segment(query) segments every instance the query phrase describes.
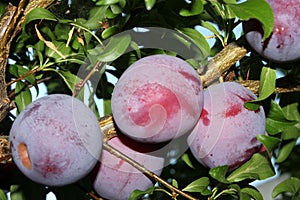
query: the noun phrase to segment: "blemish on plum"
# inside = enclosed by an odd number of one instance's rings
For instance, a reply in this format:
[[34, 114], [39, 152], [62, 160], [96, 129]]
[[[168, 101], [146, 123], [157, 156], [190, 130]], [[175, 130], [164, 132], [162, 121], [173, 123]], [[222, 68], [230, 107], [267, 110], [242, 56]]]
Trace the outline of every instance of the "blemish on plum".
[[201, 118], [204, 125], [207, 126], [210, 124], [210, 119], [208, 117], [208, 111], [205, 109], [203, 109], [201, 113], [200, 118]]
[[233, 117], [239, 114], [242, 110], [242, 106], [239, 104], [233, 104], [235, 105], [230, 105], [226, 110], [224, 116], [225, 114], [225, 118], [229, 117]]
[[24, 167], [25, 167], [29, 170], [33, 168], [32, 167], [31, 161], [29, 157], [27, 146], [25, 143], [20, 143], [18, 146], [18, 151], [19, 157]]

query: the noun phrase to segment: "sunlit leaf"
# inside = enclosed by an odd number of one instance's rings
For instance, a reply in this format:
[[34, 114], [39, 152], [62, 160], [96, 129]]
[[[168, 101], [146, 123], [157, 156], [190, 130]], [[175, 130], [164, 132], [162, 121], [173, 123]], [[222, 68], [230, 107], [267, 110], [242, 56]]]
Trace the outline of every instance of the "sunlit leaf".
[[210, 181], [208, 177], [202, 177], [194, 181], [188, 185], [183, 189], [181, 190], [183, 191], [190, 192], [194, 192], [203, 193], [204, 191], [207, 192]]
[[235, 170], [227, 177], [227, 180], [231, 182], [238, 182], [247, 179], [263, 180], [270, 177], [275, 175], [274, 169], [272, 167], [269, 161], [262, 155], [258, 153], [255, 153], [251, 158], [251, 159]]

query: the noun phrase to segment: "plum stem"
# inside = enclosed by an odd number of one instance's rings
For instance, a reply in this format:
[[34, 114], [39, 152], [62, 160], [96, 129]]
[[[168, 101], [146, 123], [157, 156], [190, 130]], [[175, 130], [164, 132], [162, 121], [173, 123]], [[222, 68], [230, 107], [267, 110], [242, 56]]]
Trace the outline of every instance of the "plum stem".
[[161, 184], [171, 190], [171, 191], [181, 195], [186, 198], [192, 200], [197, 200], [197, 198], [195, 198], [188, 194], [173, 186], [157, 175], [153, 172], [149, 170], [143, 166], [139, 163], [129, 157], [113, 147], [105, 142], [103, 144], [103, 149], [107, 151], [117, 157], [125, 161], [137, 169], [141, 172], [145, 174]]

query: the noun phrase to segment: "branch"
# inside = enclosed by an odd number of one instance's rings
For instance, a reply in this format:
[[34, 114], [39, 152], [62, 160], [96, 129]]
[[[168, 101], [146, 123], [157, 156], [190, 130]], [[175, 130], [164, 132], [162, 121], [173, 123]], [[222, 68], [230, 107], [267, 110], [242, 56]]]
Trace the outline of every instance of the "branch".
[[21, 25], [24, 21], [26, 16], [32, 9], [40, 7], [47, 7], [52, 4], [56, 0], [29, 0], [29, 3], [26, 5], [27, 0], [21, 0], [17, 7], [10, 4], [7, 6], [6, 11], [3, 15], [0, 20], [0, 121], [2, 121], [8, 113], [10, 108], [13, 103], [7, 96], [7, 88], [5, 78], [6, 68], [7, 66], [10, 49], [11, 44], [21, 29]]
[[[246, 80], [238, 82], [239, 83], [250, 90], [256, 95], [260, 94], [259, 93], [259, 89], [260, 81], [258, 80]], [[276, 87], [274, 91], [274, 94], [286, 93], [293, 92], [300, 92], [300, 85], [295, 86], [291, 87], [282, 87], [277, 84], [280, 80], [279, 78], [276, 82]]]
[[202, 76], [200, 76], [203, 82], [203, 87], [206, 87], [217, 81], [222, 75], [225, 72], [234, 64], [246, 55], [247, 51], [244, 47], [240, 47], [235, 43], [231, 43], [224, 47], [224, 49], [214, 56], [208, 63], [204, 70], [200, 71], [198, 69], [198, 73]]

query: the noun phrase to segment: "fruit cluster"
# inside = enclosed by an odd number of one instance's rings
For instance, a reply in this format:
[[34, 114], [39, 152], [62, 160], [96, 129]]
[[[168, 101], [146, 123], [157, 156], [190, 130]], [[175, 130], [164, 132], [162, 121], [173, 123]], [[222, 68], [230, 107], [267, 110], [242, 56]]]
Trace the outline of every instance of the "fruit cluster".
[[[244, 107], [245, 102], [254, 100], [256, 96], [247, 89], [236, 83], [228, 82], [210, 86], [204, 91], [199, 77], [195, 70], [184, 61], [176, 57], [165, 55], [154, 55], [143, 58], [136, 62], [126, 70], [116, 85], [112, 97], [112, 110], [115, 121], [120, 132], [117, 136], [111, 138], [107, 143], [160, 176], [164, 165], [164, 155], [151, 155], [156, 149], [156, 144], [163, 144], [184, 135], [188, 136], [187, 142], [195, 158], [204, 165], [210, 168], [222, 165], [228, 165], [232, 170], [246, 161], [258, 150], [261, 145], [256, 138], [256, 134], [265, 134], [265, 115], [262, 106], [257, 110], [249, 110]], [[102, 151], [102, 140], [98, 122], [93, 113], [82, 102], [66, 95], [50, 95], [37, 100], [30, 105], [17, 117], [11, 131], [10, 136], [14, 161], [22, 172], [34, 181], [51, 186], [59, 186], [75, 182], [90, 173], [94, 167], [93, 185], [96, 192], [104, 198], [117, 200], [128, 199], [131, 193], [135, 189], [145, 190], [153, 184], [149, 178], [127, 163], [106, 151]]]

